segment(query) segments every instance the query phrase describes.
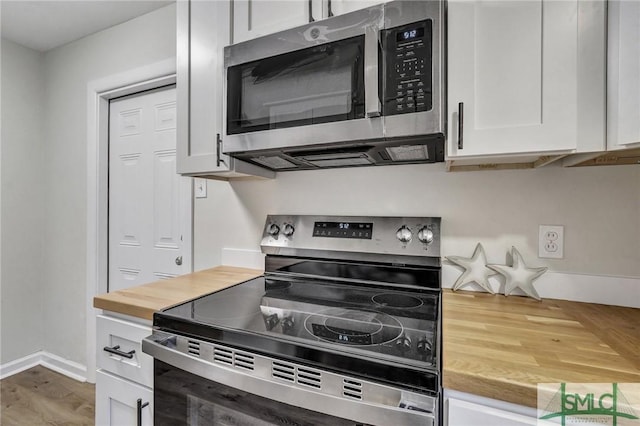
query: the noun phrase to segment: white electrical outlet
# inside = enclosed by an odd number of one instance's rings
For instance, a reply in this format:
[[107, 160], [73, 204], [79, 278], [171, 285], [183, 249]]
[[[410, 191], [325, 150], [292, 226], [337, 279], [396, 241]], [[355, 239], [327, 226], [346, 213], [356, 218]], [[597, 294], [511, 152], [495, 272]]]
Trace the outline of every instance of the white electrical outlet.
[[564, 241], [564, 226], [560, 225], [539, 225], [539, 252], [538, 256], [541, 258], [547, 258], [562, 259], [563, 257]]

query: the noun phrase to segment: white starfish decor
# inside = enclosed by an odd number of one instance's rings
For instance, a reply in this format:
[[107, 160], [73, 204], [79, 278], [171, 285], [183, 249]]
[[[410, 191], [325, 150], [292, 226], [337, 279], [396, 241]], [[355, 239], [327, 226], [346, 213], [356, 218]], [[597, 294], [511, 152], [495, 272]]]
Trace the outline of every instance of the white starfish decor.
[[506, 278], [504, 292], [505, 296], [510, 295], [516, 288], [520, 288], [525, 294], [537, 300], [542, 300], [533, 286], [533, 281], [542, 275], [548, 268], [544, 267], [536, 268], [527, 268], [522, 257], [515, 247], [512, 247], [512, 266], [502, 265], [486, 265]]
[[486, 255], [482, 246], [480, 243], [478, 243], [471, 258], [466, 258], [458, 256], [447, 256], [446, 259], [455, 264], [465, 269], [461, 276], [457, 279], [452, 288], [454, 292], [469, 284], [475, 283], [491, 294], [495, 294], [487, 278], [497, 273], [487, 267]]

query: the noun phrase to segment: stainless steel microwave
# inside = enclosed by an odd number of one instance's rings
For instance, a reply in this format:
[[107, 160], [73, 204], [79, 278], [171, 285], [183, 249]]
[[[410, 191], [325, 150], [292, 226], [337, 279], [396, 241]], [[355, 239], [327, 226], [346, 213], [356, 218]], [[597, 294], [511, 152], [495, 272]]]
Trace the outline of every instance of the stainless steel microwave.
[[225, 153], [276, 171], [338, 167], [433, 162], [443, 161], [446, 126], [445, 83], [444, 1], [412, 1], [399, 0], [310, 23], [303, 26], [225, 47], [225, 126], [223, 148]]

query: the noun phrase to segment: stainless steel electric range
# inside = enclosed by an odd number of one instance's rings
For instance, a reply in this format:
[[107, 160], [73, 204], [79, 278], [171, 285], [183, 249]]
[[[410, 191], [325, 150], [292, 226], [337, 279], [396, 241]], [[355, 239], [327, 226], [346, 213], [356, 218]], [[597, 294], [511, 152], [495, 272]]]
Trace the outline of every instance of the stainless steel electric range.
[[396, 217], [278, 216], [267, 217], [260, 247], [266, 255], [263, 276], [170, 308], [154, 315], [154, 333], [143, 341], [143, 351], [154, 357], [154, 422], [158, 425], [180, 424], [197, 425], [440, 425], [441, 377], [441, 295], [440, 218]]

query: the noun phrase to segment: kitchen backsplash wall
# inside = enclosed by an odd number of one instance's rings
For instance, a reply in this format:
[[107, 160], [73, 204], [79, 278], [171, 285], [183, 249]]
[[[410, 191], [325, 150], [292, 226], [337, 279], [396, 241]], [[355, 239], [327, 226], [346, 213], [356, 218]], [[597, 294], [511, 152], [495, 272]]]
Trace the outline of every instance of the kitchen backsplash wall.
[[[365, 215], [384, 215], [441, 216], [443, 220], [442, 255], [471, 255], [477, 242], [483, 242], [490, 263], [504, 263], [508, 249], [515, 244], [530, 266], [549, 266], [551, 271], [583, 274], [640, 277], [640, 166], [599, 167], [566, 169], [557, 164], [536, 170], [466, 172], [446, 173], [442, 164], [430, 165], [376, 167], [281, 173], [275, 180], [226, 182], [208, 181], [208, 198], [195, 200], [195, 268], [200, 269], [220, 263], [221, 248], [258, 249], [265, 216], [270, 213]], [[538, 259], [537, 255], [538, 227], [541, 223], [565, 225], [565, 257], [561, 260]]]

